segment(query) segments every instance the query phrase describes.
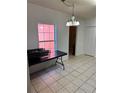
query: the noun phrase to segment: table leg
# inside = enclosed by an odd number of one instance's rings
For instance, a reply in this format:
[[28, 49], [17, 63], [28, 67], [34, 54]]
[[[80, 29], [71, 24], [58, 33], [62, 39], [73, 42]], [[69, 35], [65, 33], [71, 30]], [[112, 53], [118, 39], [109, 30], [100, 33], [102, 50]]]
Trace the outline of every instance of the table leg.
[[63, 66], [63, 70], [65, 70], [65, 67], [61, 56], [60, 58], [60, 62], [57, 60], [59, 59], [58, 57], [55, 63], [55, 66], [57, 62], [58, 63], [62, 65]]
[[58, 59], [57, 57], [55, 64], [55, 66], [58, 61]]
[[61, 56], [62, 67], [63, 65], [63, 70], [65, 70], [65, 67]]

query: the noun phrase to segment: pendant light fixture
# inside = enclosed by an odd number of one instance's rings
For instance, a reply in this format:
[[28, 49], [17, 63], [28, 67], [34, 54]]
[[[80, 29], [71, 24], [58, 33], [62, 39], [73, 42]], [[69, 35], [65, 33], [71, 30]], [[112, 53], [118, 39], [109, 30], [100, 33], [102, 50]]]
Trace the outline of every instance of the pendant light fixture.
[[67, 0], [61, 0], [66, 6], [71, 7], [72, 7], [72, 15], [68, 20], [66, 24], [66, 26], [79, 26], [80, 24], [80, 22], [76, 20], [74, 13], [74, 9], [75, 5], [74, 4], [74, 0], [73, 0], [73, 4], [71, 6], [70, 4], [65, 2]]

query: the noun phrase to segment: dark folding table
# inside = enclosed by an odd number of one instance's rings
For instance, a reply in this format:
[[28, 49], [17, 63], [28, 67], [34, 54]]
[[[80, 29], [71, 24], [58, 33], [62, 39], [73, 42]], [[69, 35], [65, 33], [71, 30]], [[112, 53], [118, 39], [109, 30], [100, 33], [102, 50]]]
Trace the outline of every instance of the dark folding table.
[[[67, 53], [57, 50], [55, 51], [51, 53], [51, 52], [47, 55], [49, 56], [42, 57], [41, 56], [39, 60], [30, 60], [28, 61], [29, 65], [30, 66], [41, 63], [54, 59], [56, 59], [55, 65], [57, 63], [58, 63], [62, 65], [63, 67], [63, 71], [65, 68], [62, 58], [63, 56], [67, 55]], [[60, 60], [60, 61], [59, 62], [59, 60]]]

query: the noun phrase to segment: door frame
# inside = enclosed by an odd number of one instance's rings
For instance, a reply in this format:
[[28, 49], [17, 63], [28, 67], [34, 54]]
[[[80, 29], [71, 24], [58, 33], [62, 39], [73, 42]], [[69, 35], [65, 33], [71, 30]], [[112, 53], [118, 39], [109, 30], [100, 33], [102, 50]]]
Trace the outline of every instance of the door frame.
[[[75, 28], [76, 26], [76, 30], [75, 41], [75, 52], [73, 56], [76, 56], [77, 49], [76, 51], [77, 43], [77, 38], [78, 34], [77, 36], [78, 32], [77, 31], [78, 27], [76, 25]], [[69, 35], [68, 33], [68, 55], [71, 55], [69, 54], [70, 50], [69, 52], [69, 44], [70, 46], [69, 42], [70, 44], [70, 38], [69, 40], [70, 36], [70, 25], [68, 28]]]

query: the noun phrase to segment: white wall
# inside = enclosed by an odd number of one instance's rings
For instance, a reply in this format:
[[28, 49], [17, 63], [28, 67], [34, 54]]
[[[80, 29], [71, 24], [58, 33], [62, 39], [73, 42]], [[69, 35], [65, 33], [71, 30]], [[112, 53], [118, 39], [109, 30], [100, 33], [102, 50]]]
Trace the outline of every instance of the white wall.
[[84, 36], [84, 53], [89, 55], [96, 56], [96, 19], [89, 19], [91, 20], [87, 20], [85, 23], [85, 27]]
[[[67, 18], [68, 18], [68, 15], [60, 12], [59, 11], [55, 11], [51, 9], [45, 8], [34, 4], [28, 3], [27, 8], [27, 29], [28, 27], [27, 32], [27, 48], [30, 49], [34, 48], [38, 48], [38, 40], [37, 25], [39, 23], [55, 24], [59, 25], [58, 26], [58, 49], [68, 53], [68, 35], [69, 35], [68, 31], [68, 27], [65, 26]], [[68, 57], [67, 55], [65, 59], [69, 58]]]
[[77, 29], [76, 42], [76, 56], [83, 54], [84, 54], [84, 42], [83, 44], [84, 40], [84, 36], [85, 26], [84, 21], [81, 21], [80, 19], [80, 27], [79, 25]]

